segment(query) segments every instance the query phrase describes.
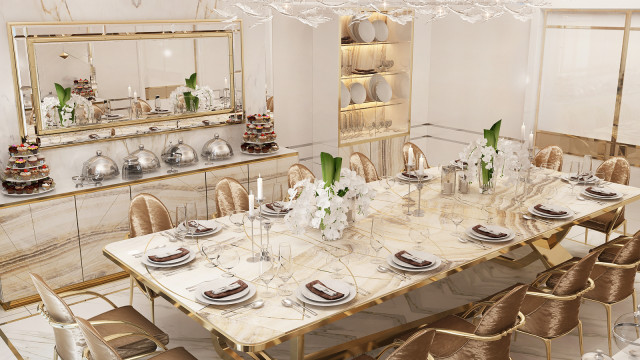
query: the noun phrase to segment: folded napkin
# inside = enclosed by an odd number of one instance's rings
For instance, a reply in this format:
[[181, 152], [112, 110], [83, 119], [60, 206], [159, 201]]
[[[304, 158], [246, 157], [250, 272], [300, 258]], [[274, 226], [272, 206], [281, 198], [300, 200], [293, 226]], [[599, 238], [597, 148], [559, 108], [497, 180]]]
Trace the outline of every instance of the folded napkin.
[[590, 174], [586, 173], [583, 174], [570, 176], [571, 181], [572, 180], [583, 181], [587, 181], [593, 178], [594, 177]]
[[493, 231], [490, 229], [484, 226], [480, 225], [477, 225], [472, 228], [475, 232], [488, 237], [495, 238], [503, 238], [507, 236], [509, 235], [505, 233], [500, 233]]
[[281, 206], [279, 206], [274, 203], [269, 203], [265, 206], [269, 209], [275, 212], [286, 214], [292, 210], [289, 208], [285, 208]]
[[405, 177], [413, 179], [415, 179], [419, 178], [415, 175], [411, 173], [404, 171], [406, 172], [402, 172], [402, 175]]
[[189, 254], [189, 250], [183, 247], [172, 250], [167, 250], [165, 253], [161, 254], [148, 256], [148, 259], [154, 262], [164, 262], [173, 260], [181, 258]]
[[197, 222], [192, 220], [193, 221], [189, 221], [189, 225], [192, 227], [196, 227], [195, 233], [204, 233], [209, 232], [213, 230], [212, 228], [209, 228]]
[[611, 192], [603, 189], [592, 187], [587, 187], [585, 190], [589, 193], [600, 196], [608, 197], [612, 197], [616, 195], [618, 195], [614, 192]]
[[401, 261], [414, 266], [419, 267], [424, 267], [428, 266], [432, 264], [432, 262], [420, 258], [404, 250], [401, 251], [395, 254], [395, 257]]
[[374, 74], [377, 72], [373, 69], [355, 69], [354, 68], [353, 73], [358, 74]]
[[223, 287], [217, 289], [211, 290], [204, 292], [205, 296], [212, 299], [219, 299], [236, 294], [248, 288], [248, 286], [245, 282], [241, 280], [236, 281]]
[[567, 213], [566, 211], [558, 210], [556, 210], [550, 207], [542, 205], [543, 204], [539, 204], [535, 206], [534, 205], [534, 209], [542, 213], [550, 215], [566, 215]]
[[333, 290], [329, 288], [320, 281], [318, 279], [313, 281], [306, 284], [307, 289], [313, 293], [327, 300], [336, 300], [344, 297], [344, 294]]

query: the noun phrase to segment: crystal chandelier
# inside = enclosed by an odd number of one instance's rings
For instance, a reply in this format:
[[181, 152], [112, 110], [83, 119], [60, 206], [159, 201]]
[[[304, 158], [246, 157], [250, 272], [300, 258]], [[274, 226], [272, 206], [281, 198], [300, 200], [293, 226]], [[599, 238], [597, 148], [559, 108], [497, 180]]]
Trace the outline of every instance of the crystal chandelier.
[[241, 15], [245, 14], [258, 20], [254, 26], [261, 23], [270, 21], [274, 13], [278, 13], [284, 16], [294, 18], [310, 26], [315, 27], [330, 20], [333, 15], [367, 17], [375, 12], [385, 14], [389, 20], [402, 24], [412, 21], [414, 16], [427, 21], [432, 21], [450, 15], [457, 15], [462, 19], [471, 23], [483, 22], [503, 15], [509, 14], [522, 21], [530, 19], [537, 9], [546, 5], [544, 0], [393, 0], [380, 1], [358, 0], [218, 0], [212, 12], [229, 19], [234, 19]]

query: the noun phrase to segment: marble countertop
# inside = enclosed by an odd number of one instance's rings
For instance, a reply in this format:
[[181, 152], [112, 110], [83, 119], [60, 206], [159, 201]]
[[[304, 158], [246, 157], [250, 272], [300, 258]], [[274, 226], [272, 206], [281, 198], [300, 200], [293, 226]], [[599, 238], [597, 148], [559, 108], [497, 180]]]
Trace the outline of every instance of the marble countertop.
[[196, 165], [177, 168], [177, 173], [168, 174], [167, 172], [170, 168], [168, 164], [161, 162], [161, 168], [156, 172], [149, 174], [145, 174], [142, 179], [126, 181], [122, 179], [121, 175], [113, 179], [103, 181], [101, 186], [88, 185], [86, 184], [82, 187], [77, 187], [71, 178], [63, 178], [55, 177], [55, 189], [46, 193], [34, 195], [16, 196], [11, 196], [0, 194], [0, 208], [56, 198], [71, 196], [78, 193], [100, 191], [143, 182], [155, 181], [167, 178], [176, 177], [207, 171], [215, 171], [216, 169], [236, 166], [244, 164], [266, 161], [289, 156], [295, 156], [297, 151], [286, 148], [282, 148], [276, 153], [265, 155], [252, 155], [244, 154], [238, 151], [234, 152], [234, 156], [227, 160], [215, 161], [213, 165], [206, 165], [207, 161], [201, 158]]

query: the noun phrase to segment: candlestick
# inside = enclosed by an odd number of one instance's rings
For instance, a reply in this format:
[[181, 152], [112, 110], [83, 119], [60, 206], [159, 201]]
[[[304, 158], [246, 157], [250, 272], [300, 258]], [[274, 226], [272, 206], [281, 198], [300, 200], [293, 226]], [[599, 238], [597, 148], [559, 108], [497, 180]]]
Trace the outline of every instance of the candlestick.
[[525, 123], [523, 121], [521, 128], [521, 141], [523, 142], [525, 141], [525, 137], [526, 131]]
[[248, 208], [249, 214], [249, 215], [253, 215], [254, 211], [254, 199], [255, 197], [252, 192], [251, 192], [248, 197], [249, 205], [249, 210]]
[[262, 180], [260, 173], [259, 176], [257, 180], [257, 197], [258, 201], [262, 201], [264, 199], [263, 196], [263, 178]]
[[412, 147], [409, 147], [408, 154], [408, 158], [407, 165], [411, 166], [415, 165], [415, 157], [414, 152]]

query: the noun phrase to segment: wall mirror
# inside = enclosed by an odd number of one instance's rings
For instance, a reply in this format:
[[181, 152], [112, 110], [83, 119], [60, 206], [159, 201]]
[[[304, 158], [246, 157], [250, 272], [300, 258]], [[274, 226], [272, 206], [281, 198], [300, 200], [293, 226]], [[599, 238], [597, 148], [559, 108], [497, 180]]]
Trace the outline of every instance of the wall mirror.
[[17, 102], [22, 134], [30, 139], [40, 138], [43, 147], [59, 146], [145, 135], [165, 131], [179, 131], [200, 127], [224, 125], [242, 121], [243, 87], [242, 64], [242, 30], [240, 21], [195, 20], [191, 21], [164, 21], [89, 23], [11, 23], [11, 39]]

